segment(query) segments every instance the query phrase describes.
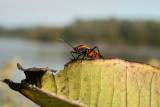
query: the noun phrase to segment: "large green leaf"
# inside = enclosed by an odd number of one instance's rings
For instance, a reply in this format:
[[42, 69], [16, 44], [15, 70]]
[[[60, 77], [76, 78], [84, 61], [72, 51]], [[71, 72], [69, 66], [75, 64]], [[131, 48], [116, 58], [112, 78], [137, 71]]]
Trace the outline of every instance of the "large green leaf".
[[76, 61], [78, 62], [72, 61], [65, 65], [64, 70], [59, 71], [56, 75], [53, 75], [54, 70], [51, 70], [47, 68], [35, 68], [25, 69], [18, 65], [18, 68], [25, 72], [26, 78], [20, 83], [15, 83], [7, 79], [3, 80], [14, 90], [18, 91], [31, 100], [37, 104], [44, 107], [69, 107], [74, 106], [107, 107], [160, 107], [160, 68], [149, 65], [137, 63], [129, 62], [123, 60], [117, 59], [111, 59], [103, 60], [99, 59], [97, 60], [90, 60]]

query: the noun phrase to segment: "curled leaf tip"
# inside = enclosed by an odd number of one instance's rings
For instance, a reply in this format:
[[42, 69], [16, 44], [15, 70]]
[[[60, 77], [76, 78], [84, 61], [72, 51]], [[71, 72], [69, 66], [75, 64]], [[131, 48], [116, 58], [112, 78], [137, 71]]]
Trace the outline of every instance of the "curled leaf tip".
[[13, 82], [14, 81], [7, 79], [3, 79], [5, 80], [0, 80], [3, 82], [7, 84], [9, 84]]
[[18, 62], [17, 64], [17, 68], [22, 71], [26, 71], [25, 70]]

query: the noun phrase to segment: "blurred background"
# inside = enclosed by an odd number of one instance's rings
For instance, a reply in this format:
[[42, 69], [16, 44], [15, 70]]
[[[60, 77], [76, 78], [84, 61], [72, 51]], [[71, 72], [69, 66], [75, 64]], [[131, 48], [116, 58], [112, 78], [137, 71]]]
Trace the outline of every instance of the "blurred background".
[[[160, 14], [158, 10], [160, 10], [160, 0], [133, 0], [135, 1], [127, 0], [98, 0], [50, 0], [29, 0], [25, 1], [19, 0], [9, 1], [5, 0], [1, 0], [0, 3], [0, 80], [7, 78], [11, 79], [18, 82], [25, 78], [24, 73], [16, 69], [16, 63], [18, 62], [22, 64], [24, 68], [33, 67], [48, 67], [52, 69], [58, 70], [63, 69], [64, 64], [69, 61], [72, 57], [69, 52], [73, 49], [67, 45], [57, 40], [57, 38], [64, 39], [69, 42], [75, 46], [79, 45], [84, 44], [92, 48], [96, 45], [98, 46], [102, 55], [106, 58], [120, 58], [129, 61], [133, 61], [150, 64], [157, 66], [160, 66]], [[10, 90], [7, 85], [0, 82], [0, 107], [39, 107], [18, 93]]]

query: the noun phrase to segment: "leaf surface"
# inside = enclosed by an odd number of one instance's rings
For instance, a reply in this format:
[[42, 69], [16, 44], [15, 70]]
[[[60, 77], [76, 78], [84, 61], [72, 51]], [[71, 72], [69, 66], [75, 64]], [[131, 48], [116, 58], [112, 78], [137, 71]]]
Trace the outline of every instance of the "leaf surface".
[[29, 69], [25, 69], [21, 67], [18, 67], [25, 72], [26, 78], [20, 83], [15, 83], [9, 80], [3, 80], [13, 89], [18, 91], [31, 100], [37, 104], [44, 107], [66, 107], [79, 106], [88, 107], [86, 106], [93, 107], [160, 107], [160, 68], [149, 65], [138, 63], [128, 62], [123, 60], [117, 59], [108, 59], [104, 60], [98, 59], [100, 60], [86, 60], [74, 62], [74, 61], [69, 63], [65, 65], [64, 70], [58, 71], [60, 72], [55, 75], [49, 71], [55, 72], [54, 71], [46, 68]]

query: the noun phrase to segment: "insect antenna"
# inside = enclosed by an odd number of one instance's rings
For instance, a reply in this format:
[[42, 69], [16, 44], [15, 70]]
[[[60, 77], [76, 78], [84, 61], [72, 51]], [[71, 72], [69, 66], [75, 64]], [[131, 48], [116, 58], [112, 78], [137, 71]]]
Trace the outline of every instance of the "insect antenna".
[[68, 42], [62, 39], [57, 39], [59, 40], [66, 43], [72, 47], [74, 50], [74, 47]]

